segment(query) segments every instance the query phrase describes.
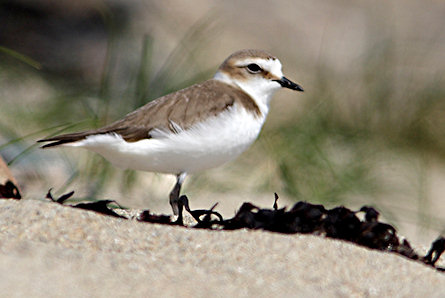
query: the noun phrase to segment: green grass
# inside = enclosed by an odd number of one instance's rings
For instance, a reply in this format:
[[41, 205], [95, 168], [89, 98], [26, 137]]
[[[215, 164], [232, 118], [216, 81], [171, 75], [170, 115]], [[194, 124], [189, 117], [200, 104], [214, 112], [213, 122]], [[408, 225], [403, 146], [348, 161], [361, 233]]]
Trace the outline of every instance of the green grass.
[[[148, 33], [142, 40], [140, 59], [136, 64], [128, 66], [127, 81], [116, 81], [121, 77], [116, 74], [117, 60], [126, 60], [117, 53], [118, 38], [112, 18], [108, 13], [104, 13], [104, 21], [107, 25], [109, 34], [107, 52], [99, 85], [95, 86], [70, 78], [66, 81], [43, 72], [39, 73], [22, 67], [18, 67], [9, 61], [0, 66], [5, 71], [11, 70], [8, 75], [27, 76], [40, 76], [54, 88], [56, 94], [48, 99], [41, 106], [46, 108], [33, 112], [33, 118], [27, 120], [35, 130], [22, 137], [14, 128], [0, 122], [0, 134], [9, 141], [0, 145], [0, 150], [9, 149], [17, 154], [7, 161], [12, 165], [25, 159], [37, 149], [36, 139], [73, 131], [96, 128], [116, 119], [158, 97], [211, 77], [214, 69], [203, 69], [196, 61], [209, 38], [218, 29], [214, 18], [210, 14], [192, 26], [164, 61], [154, 55], [153, 48], [155, 41]], [[89, 186], [88, 197], [97, 198], [103, 189], [116, 179], [116, 170], [101, 157], [91, 154], [81, 166], [73, 166], [73, 162], [65, 157], [65, 161], [72, 170], [66, 182], [56, 193], [60, 193], [67, 189], [73, 182], [80, 179]], [[39, 64], [30, 58], [8, 49], [0, 48], [3, 54], [35, 68], [40, 68]], [[119, 178], [121, 184], [120, 188], [124, 191], [128, 190], [135, 184], [137, 173], [133, 171], [125, 171]], [[26, 119], [27, 111], [17, 109], [13, 117]]]

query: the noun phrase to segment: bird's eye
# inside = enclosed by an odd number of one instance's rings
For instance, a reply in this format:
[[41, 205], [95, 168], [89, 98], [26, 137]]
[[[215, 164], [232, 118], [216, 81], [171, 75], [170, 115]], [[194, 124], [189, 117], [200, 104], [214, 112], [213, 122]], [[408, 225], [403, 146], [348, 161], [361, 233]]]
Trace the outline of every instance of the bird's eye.
[[254, 63], [247, 65], [247, 68], [249, 72], [254, 73], [258, 73], [262, 71], [262, 68], [256, 64]]

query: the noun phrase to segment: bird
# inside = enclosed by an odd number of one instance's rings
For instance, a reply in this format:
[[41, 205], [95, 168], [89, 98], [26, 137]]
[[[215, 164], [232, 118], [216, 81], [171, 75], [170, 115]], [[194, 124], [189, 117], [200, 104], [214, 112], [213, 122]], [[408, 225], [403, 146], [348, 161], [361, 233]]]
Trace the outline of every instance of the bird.
[[168, 197], [174, 215], [178, 214], [181, 188], [187, 175], [219, 166], [233, 160], [246, 150], [257, 138], [267, 117], [272, 97], [277, 90], [284, 88], [302, 92], [304, 88], [285, 77], [282, 72], [282, 65], [279, 59], [263, 50], [251, 49], [243, 49], [235, 52], [226, 58], [217, 70], [213, 78], [163, 96], [151, 101], [120, 119], [101, 128], [59, 135], [39, 140], [37, 142], [47, 142], [41, 148], [65, 146], [84, 148], [99, 154], [119, 168], [176, 175], [176, 182]]

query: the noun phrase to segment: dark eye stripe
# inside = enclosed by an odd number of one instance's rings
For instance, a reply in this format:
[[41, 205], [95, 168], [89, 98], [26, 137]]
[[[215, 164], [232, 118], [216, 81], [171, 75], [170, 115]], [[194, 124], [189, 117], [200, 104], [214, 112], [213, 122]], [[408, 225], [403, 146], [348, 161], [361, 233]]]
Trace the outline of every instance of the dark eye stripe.
[[258, 73], [262, 71], [262, 68], [258, 65], [254, 63], [250, 63], [252, 64], [248, 64], [247, 67], [248, 71], [252, 73]]

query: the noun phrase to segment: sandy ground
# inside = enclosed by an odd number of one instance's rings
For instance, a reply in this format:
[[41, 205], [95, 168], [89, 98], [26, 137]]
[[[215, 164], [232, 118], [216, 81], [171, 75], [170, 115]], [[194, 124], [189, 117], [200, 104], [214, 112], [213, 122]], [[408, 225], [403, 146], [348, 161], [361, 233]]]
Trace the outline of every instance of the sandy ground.
[[393, 254], [378, 252], [340, 241], [305, 235], [284, 235], [261, 231], [209, 231], [149, 224], [106, 217], [92, 212], [65, 207], [52, 203], [34, 200], [0, 200], [0, 285], [3, 297], [86, 297], [169, 296], [196, 297], [240, 297], [281, 295], [279, 297], [348, 297], [442, 297], [445, 292], [445, 275], [426, 266]]

